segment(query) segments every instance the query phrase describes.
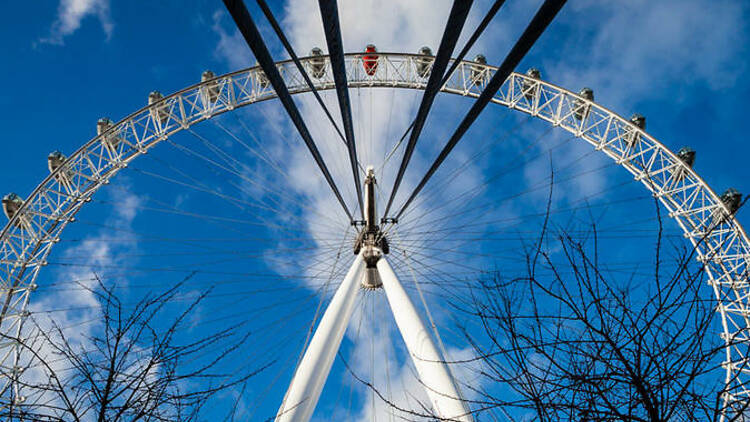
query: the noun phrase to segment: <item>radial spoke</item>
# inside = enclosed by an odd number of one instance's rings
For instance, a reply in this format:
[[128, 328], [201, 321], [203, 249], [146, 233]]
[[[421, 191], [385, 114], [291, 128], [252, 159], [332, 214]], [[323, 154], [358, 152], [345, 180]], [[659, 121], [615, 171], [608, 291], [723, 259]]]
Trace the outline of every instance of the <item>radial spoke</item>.
[[364, 206], [359, 174], [356, 146], [346, 72], [343, 44], [340, 28], [337, 0], [319, 0], [319, 3], [330, 59], [342, 119], [353, 177], [356, 189], [361, 216], [364, 220]]
[[411, 127], [411, 133], [388, 201], [383, 216], [387, 217], [396, 194], [413, 153], [432, 105], [437, 94], [443, 85], [442, 81], [444, 73], [456, 44], [460, 35], [473, 1], [459, 0], [454, 1], [431, 71], [416, 117]]
[[484, 89], [438, 156], [425, 175], [400, 209], [396, 215], [397, 221], [409, 205], [439, 167], [487, 105], [492, 99], [513, 70], [556, 16], [567, 0], [546, 0], [526, 29]]
[[[332, 190], [345, 212], [350, 221], [353, 221], [353, 217], [341, 195], [314, 141], [286, 86], [256, 26], [242, 0], [224, 0], [225, 5], [229, 11], [243, 36], [260, 64], [284, 107], [305, 143]], [[353, 163], [354, 167], [356, 171], [355, 163]]]

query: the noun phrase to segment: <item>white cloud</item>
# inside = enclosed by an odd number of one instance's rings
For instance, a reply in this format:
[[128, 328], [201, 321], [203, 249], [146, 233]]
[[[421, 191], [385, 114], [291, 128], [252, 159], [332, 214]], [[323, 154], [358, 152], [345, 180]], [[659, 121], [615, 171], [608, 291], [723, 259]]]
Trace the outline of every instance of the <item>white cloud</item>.
[[[53, 329], [55, 325], [61, 328], [63, 334], [73, 350], [91, 348], [91, 337], [101, 329], [101, 305], [94, 291], [98, 289], [97, 277], [106, 278], [111, 267], [124, 264], [124, 255], [133, 253], [137, 248], [137, 238], [131, 234], [132, 223], [142, 199], [132, 194], [118, 190], [110, 194], [118, 197], [118, 205], [104, 224], [117, 231], [118, 235], [113, 240], [112, 229], [104, 229], [84, 239], [77, 245], [62, 252], [63, 261], [75, 264], [58, 274], [52, 291], [40, 291], [28, 307], [35, 322], [25, 324], [27, 338], [36, 336], [35, 330], [42, 330], [48, 334], [56, 344], [60, 344]], [[67, 373], [70, 362], [59, 357], [49, 342], [43, 341], [37, 345], [37, 353], [58, 375]], [[48, 379], [48, 375], [42, 367], [35, 365], [24, 373], [25, 379], [32, 385], [41, 385]], [[32, 397], [33, 401], [40, 402], [51, 398]], [[25, 394], [40, 393], [28, 389]], [[117, 280], [119, 286], [124, 280]]]
[[110, 13], [110, 4], [109, 0], [60, 0], [56, 19], [51, 26], [50, 33], [48, 37], [40, 39], [40, 42], [58, 45], [64, 44], [64, 38], [72, 34], [80, 28], [82, 20], [88, 16], [96, 16], [98, 19], [107, 38], [111, 37], [114, 27]]
[[[339, 12], [345, 52], [362, 51], [367, 44], [374, 43], [380, 51], [416, 52], [422, 45], [429, 45], [436, 51], [452, 2], [445, 0], [427, 1], [423, 0], [413, 1], [389, 1], [367, 0], [339, 2]], [[319, 46], [325, 50], [325, 38], [321, 22], [320, 12], [317, 2], [308, 0], [289, 0], [285, 9], [284, 23], [290, 40], [297, 51], [307, 53], [313, 46]]]
[[[643, 98], [676, 100], [682, 94], [663, 88], [677, 84], [704, 84], [714, 89], [728, 88], [743, 72], [731, 60], [745, 49], [737, 33], [744, 33], [742, 6], [739, 2], [700, 0], [597, 2], [591, 0], [571, 3], [551, 29], [559, 36], [553, 40], [547, 35], [529, 58], [544, 70], [543, 78], [573, 90], [586, 86], [594, 88], [601, 103], [625, 114]], [[383, 1], [369, 0], [338, 2], [345, 52], [361, 51], [367, 43], [374, 43], [380, 51], [415, 52], [424, 44], [436, 51], [450, 7], [450, 0]], [[420, 97], [406, 90], [350, 90], [359, 156], [364, 165], [373, 164], [379, 168], [383, 158], [412, 117]], [[319, 225], [318, 215], [333, 216], [342, 220], [342, 233], [347, 224], [324, 179], [310, 175], [320, 174], [305, 147], [287, 148], [281, 140], [297, 132], [287, 123], [277, 121], [284, 111], [276, 107], [264, 129], [274, 132], [276, 136], [264, 138], [289, 176], [286, 185], [315, 211], [302, 218], [313, 239], [331, 239], [329, 229]], [[369, 327], [362, 335], [367, 340], [354, 348], [352, 367], [360, 374], [369, 374], [373, 357], [381, 369], [387, 364], [398, 405], [417, 410], [416, 398], [426, 402], [423, 389], [414, 376], [409, 362], [396, 357], [400, 334], [389, 329], [381, 329]], [[294, 97], [348, 204], [356, 204], [345, 148], [311, 95]], [[327, 50], [318, 5], [314, 0], [287, 0], [282, 23], [298, 55], [303, 56], [315, 46]], [[482, 52], [496, 65], [516, 39], [509, 35], [519, 32], [541, 2], [532, 1], [507, 5], [471, 54]], [[215, 54], [234, 70], [254, 64], [251, 53], [223, 11], [215, 13], [213, 29], [219, 37]], [[463, 187], [481, 186], [489, 169], [473, 163], [445, 189], [433, 190], [435, 203], [455, 197]], [[416, 178], [436, 154], [437, 143], [423, 137], [399, 193], [401, 202], [416, 183]], [[599, 173], [573, 181], [564, 191], [556, 189], [555, 198], [575, 199], [600, 192], [606, 185]], [[388, 405], [367, 395], [358, 412], [359, 419], [372, 420], [389, 412]], [[549, 161], [544, 158], [520, 171], [527, 185], [549, 176]], [[388, 192], [401, 157], [398, 153], [378, 176], [381, 189]], [[522, 213], [525, 204], [514, 200], [491, 209], [492, 215]], [[564, 166], [589, 151], [588, 146], [576, 145], [558, 157]], [[450, 174], [451, 167], [471, 156], [458, 149], [436, 178]], [[334, 116], [340, 115], [335, 95], [329, 91], [320, 93]], [[474, 29], [488, 2], [476, 6], [466, 27]], [[600, 166], [602, 160], [587, 160], [576, 172]], [[416, 202], [411, 216], [417, 217], [427, 211]], [[308, 269], [308, 275], [321, 273], [325, 264]], [[429, 123], [450, 131], [456, 126], [430, 121]], [[545, 200], [548, 190], [544, 189], [530, 200]], [[458, 378], [470, 379], [471, 369], [463, 369]], [[384, 386], [384, 372], [378, 373], [374, 382]], [[451, 352], [465, 358], [469, 350]], [[273, 34], [266, 39], [269, 44], [276, 44]], [[381, 211], [386, 198], [380, 197]], [[416, 396], [407, 399], [406, 391]]]
[[226, 62], [234, 70], [244, 68], [253, 64], [252, 56], [241, 34], [235, 28], [230, 33], [225, 30], [225, 26], [222, 25], [223, 19], [228, 17], [226, 13], [221, 10], [217, 10], [213, 15], [213, 19], [212, 30], [219, 36], [219, 40], [215, 49], [214, 53], [217, 58]]
[[[361, 2], [339, 2], [339, 9], [346, 52], [361, 51], [367, 43], [374, 43], [380, 51], [398, 51], [415, 52], [425, 44], [437, 50], [451, 4], [450, 0], [430, 1], [424, 0], [405, 2], [393, 0], [386, 2], [373, 0]], [[263, 114], [264, 125], [252, 129], [269, 135], [262, 138], [265, 146], [273, 151], [275, 162], [282, 163], [289, 178], [280, 181], [312, 209], [302, 216], [308, 234], [321, 245], [343, 235], [348, 222], [323, 178], [317, 176], [320, 172], [280, 107], [276, 104], [258, 106]], [[374, 383], [385, 396], [388, 392], [398, 407], [424, 412], [419, 403], [429, 406], [424, 388], [415, 376], [411, 361], [404, 352], [400, 335], [391, 322], [383, 325], [374, 320], [363, 324], [357, 342], [355, 324], [362, 317], [363, 308], [358, 308], [347, 333], [348, 341], [354, 342], [351, 365], [357, 374], [367, 379], [371, 373], [370, 364], [375, 359], [377, 371]], [[379, 170], [385, 156], [408, 125], [421, 96], [420, 92], [396, 90], [349, 89], [359, 157], [363, 165], [373, 164]], [[356, 204], [351, 172], [345, 147], [313, 97], [307, 94], [294, 97], [331, 172], [348, 204]], [[298, 55], [304, 56], [316, 45], [327, 51], [317, 2], [310, 0], [289, 0], [282, 21], [288, 36]], [[225, 62], [234, 70], [252, 65], [254, 61], [248, 48], [224, 12], [214, 13], [213, 30], [219, 36], [214, 55]], [[396, 202], [400, 203], [416, 184], [421, 171], [438, 151], [425, 135], [421, 142], [425, 147], [411, 159], [415, 170], [407, 173]], [[356, 389], [367, 398], [354, 405], [358, 420], [373, 420], [373, 413], [382, 421], [392, 412], [390, 406], [378, 398], [373, 399], [364, 386], [356, 384]], [[381, 190], [388, 191], [392, 185], [401, 158], [398, 152], [380, 174], [376, 174]], [[457, 185], [480, 185], [483, 176], [480, 168], [470, 164], [457, 180]], [[321, 262], [306, 269], [308, 276], [329, 275], [331, 263], [306, 254], [304, 262]], [[337, 98], [331, 90], [320, 93], [341, 127]], [[332, 235], [331, 228], [321, 224], [321, 216], [333, 217], [340, 222], [339, 232]], [[451, 198], [457, 193], [455, 189], [436, 191], [436, 200]], [[410, 219], [421, 215], [427, 208], [415, 203]], [[467, 380], [467, 368], [457, 368], [458, 379]], [[390, 320], [388, 313], [378, 312], [377, 321]], [[464, 356], [467, 351], [454, 350], [449, 357]], [[381, 212], [387, 199], [381, 194], [378, 205]], [[266, 37], [267, 44], [276, 44], [274, 35]], [[311, 287], [317, 287], [321, 279], [311, 278]], [[291, 137], [296, 146], [290, 149], [286, 144]], [[348, 264], [340, 264], [338, 271], [346, 271]], [[457, 163], [468, 158], [460, 152]], [[379, 300], [386, 300], [381, 292], [375, 292]], [[439, 218], [441, 213], [433, 213], [429, 218]], [[269, 259], [273, 259], [276, 253], [268, 251]], [[292, 269], [284, 268], [281, 273], [290, 273]], [[350, 242], [344, 251], [349, 254]]]
[[[352, 344], [346, 359], [350, 368], [358, 378], [373, 385], [374, 390], [361, 384], [353, 378], [349, 380], [359, 391], [364, 400], [354, 409], [357, 411], [355, 419], [361, 422], [379, 420], [410, 420], [427, 421], [435, 419], [417, 416], [430, 413], [430, 406], [425, 387], [418, 378], [412, 361], [409, 357], [400, 334], [387, 310], [389, 306], [384, 297], [364, 291], [363, 305], [357, 309], [352, 317], [353, 324], [347, 332], [347, 341]], [[449, 348], [446, 352], [451, 372], [456, 377], [459, 387], [467, 385], [479, 386], [479, 381], [477, 377], [478, 362], [472, 361], [473, 353], [470, 347], [465, 349]], [[466, 400], [477, 400], [476, 394], [470, 389], [463, 387], [461, 392]], [[344, 413], [344, 404], [336, 411]], [[381, 395], [389, 402], [382, 400]]]
[[[575, 92], [585, 86], [594, 89], [597, 103], [627, 118], [634, 112], [649, 113], [662, 106], [679, 110], [687, 98], [695, 101], [696, 93], [703, 89], [713, 93], [730, 92], [736, 81], [746, 74], [746, 63], [736, 59], [747, 54], [747, 40], [750, 27], [744, 18], [750, 9], [749, 3], [726, 0], [678, 0], [611, 2], [585, 0], [568, 3], [560, 14], [517, 70], [522, 72], [532, 66], [541, 68], [543, 79]], [[495, 23], [488, 29], [485, 45], [500, 47], [495, 49], [487, 49], [489, 62], [497, 63], [515, 39], [506, 37], [508, 31], [497, 33], [497, 26], [513, 27], [512, 33], [519, 32], [540, 1], [510, 3], [499, 13]], [[585, 174], [555, 188], [554, 201], [571, 202], [586, 196], [601, 197], [611, 174], [608, 170]], [[555, 150], [555, 168], [591, 152], [591, 147], [576, 140], [563, 148]], [[549, 176], [549, 159], [541, 158], [522, 169], [526, 185], [533, 185]], [[573, 167], [572, 172], [579, 173], [609, 163], [609, 159], [600, 154], [591, 154]], [[647, 116], [649, 127], [660, 138], [659, 131], [670, 128], [674, 122], [661, 121], [656, 124]], [[545, 142], [534, 148], [535, 153], [545, 153], [551, 142], [561, 139], [559, 130]], [[543, 201], [548, 192], [542, 189], [526, 198]], [[542, 131], [537, 130], [524, 133], [523, 139], [530, 143]], [[660, 114], [659, 119], [683, 118], [679, 112]], [[715, 94], [711, 100], [720, 108], [724, 97]], [[665, 142], [675, 146], [686, 141], [664, 138]]]
[[727, 0], [667, 0], [657, 1], [639, 0], [624, 2], [588, 1], [570, 3], [563, 19], [555, 23], [557, 30], [565, 31], [567, 40], [557, 43], [550, 59], [544, 59], [549, 79], [575, 90], [585, 85], [596, 89], [598, 100], [607, 107], [629, 113], [629, 109], [643, 100], [668, 100], [672, 105], [697, 85], [704, 85], [713, 90], [723, 90], [731, 87], [737, 79], [745, 75], [743, 61], [735, 59], [747, 51], [746, 41], [748, 26], [744, 18], [748, 9], [747, 3]]

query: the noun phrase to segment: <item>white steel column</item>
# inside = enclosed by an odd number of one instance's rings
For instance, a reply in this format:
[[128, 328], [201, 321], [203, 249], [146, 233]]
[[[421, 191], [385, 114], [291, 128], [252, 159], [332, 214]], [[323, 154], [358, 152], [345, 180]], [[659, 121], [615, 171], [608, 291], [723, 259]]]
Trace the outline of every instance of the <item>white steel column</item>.
[[359, 292], [364, 267], [362, 254], [359, 254], [352, 265], [325, 312], [296, 371], [276, 418], [276, 422], [307, 422], [313, 413], [352, 314], [356, 298]]
[[385, 257], [380, 257], [377, 266], [387, 298], [399, 329], [416, 368], [417, 372], [431, 402], [436, 416], [444, 419], [468, 422], [472, 421], [472, 417], [467, 411], [457, 391], [452, 379], [433, 342], [430, 335], [405, 291]]

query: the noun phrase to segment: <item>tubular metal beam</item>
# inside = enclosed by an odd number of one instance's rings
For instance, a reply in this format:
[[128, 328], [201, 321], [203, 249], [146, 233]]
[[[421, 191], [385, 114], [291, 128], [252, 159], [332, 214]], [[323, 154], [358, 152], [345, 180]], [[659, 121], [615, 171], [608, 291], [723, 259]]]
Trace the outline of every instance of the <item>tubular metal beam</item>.
[[223, 0], [226, 7], [232, 16], [237, 26], [277, 94], [279, 99], [286, 110], [323, 174], [325, 178], [348, 217], [353, 222], [353, 217], [345, 203], [311, 135], [288, 90], [256, 26], [242, 0]]
[[333, 75], [345, 133], [347, 142], [348, 151], [362, 219], [364, 219], [364, 211], [363, 198], [357, 163], [358, 163], [348, 87], [343, 46], [336, 0], [319, 0], [319, 5], [330, 58], [331, 68]]
[[401, 208], [396, 216], [397, 221], [406, 209], [446, 158], [455, 146], [491, 100], [514, 69], [534, 44], [564, 5], [567, 0], [546, 0], [540, 8], [521, 36], [475, 102], [430, 168]]
[[403, 177], [436, 95], [443, 84], [442, 79], [471, 7], [473, 0], [455, 0], [452, 7], [432, 68], [416, 117], [411, 128], [411, 133], [387, 204], [383, 216], [387, 217]]
[[472, 418], [459, 394], [443, 359], [438, 352], [429, 333], [410, 299], [385, 257], [381, 257], [377, 265], [385, 292], [397, 325], [418, 373], [420, 380], [424, 387], [431, 402], [435, 415], [441, 419], [456, 421], [471, 422]]
[[352, 314], [362, 279], [364, 265], [361, 253], [356, 258], [325, 312], [295, 373], [275, 420], [277, 422], [308, 422], [313, 413], [324, 385]]

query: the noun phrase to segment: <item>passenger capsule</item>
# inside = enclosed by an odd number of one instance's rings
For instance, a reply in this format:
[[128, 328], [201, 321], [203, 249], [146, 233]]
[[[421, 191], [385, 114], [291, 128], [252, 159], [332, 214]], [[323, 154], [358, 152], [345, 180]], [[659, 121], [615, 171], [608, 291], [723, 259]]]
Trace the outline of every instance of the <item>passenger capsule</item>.
[[[524, 97], [528, 100], [532, 100], [535, 94], [534, 89], [537, 84], [528, 80], [529, 79], [523, 79], [523, 89]], [[540, 71], [536, 68], [532, 67], [527, 70], [526, 75], [529, 78], [537, 80], [541, 79]]]
[[630, 121], [632, 123], [636, 126], [643, 130], [645, 130], [646, 126], [646, 118], [642, 115], [638, 113], [636, 113], [631, 116]]
[[[49, 172], [53, 173], [61, 167], [63, 166], [66, 159], [65, 155], [58, 151], [54, 151], [49, 154], [47, 158]], [[73, 175], [70, 169], [59, 171], [55, 176], [55, 179], [62, 185], [66, 188], [69, 188], [71, 179]]]
[[325, 74], [326, 66], [326, 62], [323, 56], [323, 52], [319, 47], [314, 47], [310, 52], [311, 59], [309, 61], [312, 76], [317, 79], [322, 78]]
[[[696, 152], [692, 148], [688, 147], [682, 147], [677, 154], [678, 158], [685, 163], [688, 167], [692, 168], [694, 163], [695, 159]], [[673, 182], [677, 183], [683, 179], [687, 172], [682, 166], [677, 166], [673, 172]]]
[[219, 86], [219, 82], [214, 80], [215, 79], [215, 75], [211, 70], [207, 70], [202, 73], [201, 78], [201, 82], [203, 85], [201, 88], [201, 93], [203, 98], [204, 104], [210, 104], [214, 103], [218, 99], [220, 90]]
[[48, 170], [52, 173], [62, 166], [66, 158], [61, 152], [57, 151], [53, 151], [47, 156], [48, 162]]
[[474, 62], [478, 65], [471, 65], [471, 74], [472, 80], [475, 84], [484, 78], [487, 62], [486, 58], [483, 54], [479, 54], [474, 58]]
[[[9, 193], [2, 198], [2, 202], [3, 210], [7, 218], [10, 220], [19, 212], [24, 203], [23, 199], [18, 195], [14, 193]], [[19, 219], [16, 223], [16, 227], [22, 227], [23, 223]]]
[[692, 168], [694, 164], [696, 153], [692, 148], [685, 146], [680, 149], [677, 154], [678, 158], [680, 158], [688, 167]]
[[151, 108], [150, 112], [153, 119], [161, 122], [161, 124], [165, 124], [169, 116], [169, 113], [167, 109], [167, 104], [163, 100], [163, 96], [160, 92], [156, 91], [152, 91], [148, 97], [148, 102], [149, 106], [150, 106], [161, 101], [162, 103], [154, 108]]
[[[631, 117], [629, 121], [634, 125], [642, 130], [645, 130], [646, 124], [646, 118], [642, 115], [638, 113], [634, 113]], [[632, 147], [640, 141], [640, 135], [636, 131], [632, 131], [628, 128], [628, 133], [625, 138], [628, 145]]]
[[[590, 105], [585, 101], [579, 99], [574, 100], [574, 117], [578, 120], [582, 120], [587, 117], [589, 111]], [[592, 89], [587, 87], [585, 87], [579, 92], [579, 96], [586, 100], [590, 101], [594, 101], [594, 93]]]
[[423, 57], [418, 57], [415, 62], [416, 62], [416, 69], [419, 76], [423, 78], [429, 75], [434, 58], [432, 51], [428, 46], [424, 46], [419, 50], [419, 54]]
[[97, 136], [101, 136], [103, 134], [111, 127], [113, 123], [112, 120], [106, 117], [101, 117], [97, 122]]
[[729, 188], [721, 195], [720, 199], [724, 205], [728, 208], [731, 214], [734, 214], [738, 210], [742, 200], [742, 194], [734, 188]]
[[372, 76], [376, 73], [378, 65], [378, 55], [373, 53], [377, 52], [375, 45], [371, 44], [368, 44], [365, 49], [365, 53], [362, 58], [363, 62], [363, 67], [366, 74]]
[[730, 216], [735, 214], [741, 205], [742, 199], [742, 194], [734, 188], [729, 188], [719, 198], [728, 210], [730, 214], [727, 214], [725, 210], [720, 208], [715, 210], [713, 213], [713, 225], [717, 225], [724, 221]]
[[267, 88], [269, 86], [270, 82], [267, 76], [264, 71], [260, 67], [259, 62], [256, 61], [256, 65], [257, 69], [256, 74], [256, 79], [258, 83], [260, 88], [263, 89]]
[[106, 117], [101, 117], [97, 122], [97, 136], [101, 136], [101, 141], [103, 145], [107, 148], [111, 155], [114, 156], [117, 154], [117, 150], [120, 143], [120, 136], [116, 133], [107, 133], [114, 124], [110, 119]]

